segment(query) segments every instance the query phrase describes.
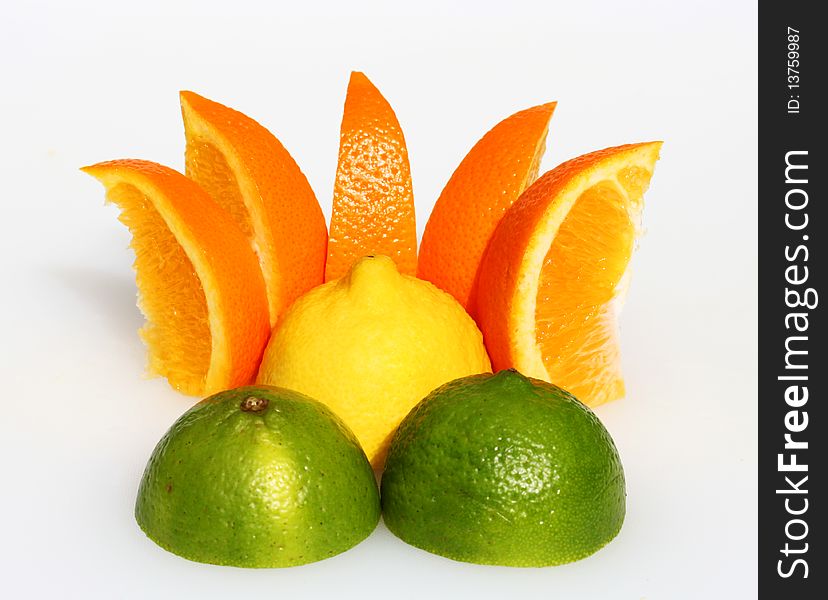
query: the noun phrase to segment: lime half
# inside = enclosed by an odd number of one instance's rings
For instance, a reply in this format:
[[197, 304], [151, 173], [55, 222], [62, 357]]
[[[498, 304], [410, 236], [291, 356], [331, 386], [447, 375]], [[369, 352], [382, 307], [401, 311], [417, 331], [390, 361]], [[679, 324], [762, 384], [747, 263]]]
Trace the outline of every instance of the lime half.
[[137, 522], [150, 539], [167, 550], [194, 561], [243, 567], [284, 567], [317, 561], [340, 553], [359, 543], [373, 531], [379, 519], [379, 496], [373, 471], [353, 434], [326, 406], [297, 392], [266, 386], [250, 386], [222, 392], [202, 401], [180, 417], [156, 446], [141, 481], [135, 511]]
[[474, 563], [516, 566], [545, 566], [572, 562], [594, 553], [617, 535], [625, 517], [625, 480], [616, 447], [596, 415], [562, 388], [509, 371], [460, 378], [435, 390], [406, 416], [392, 440], [381, 487], [385, 523], [392, 532], [409, 544], [452, 559]]

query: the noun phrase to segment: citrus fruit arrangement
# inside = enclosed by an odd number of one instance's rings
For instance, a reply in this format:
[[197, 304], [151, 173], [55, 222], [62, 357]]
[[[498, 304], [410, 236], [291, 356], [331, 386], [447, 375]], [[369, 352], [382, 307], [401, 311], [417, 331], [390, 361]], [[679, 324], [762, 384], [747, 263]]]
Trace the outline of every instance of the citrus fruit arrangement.
[[164, 377], [180, 393], [206, 398], [186, 412], [156, 445], [139, 487], [135, 516], [144, 533], [161, 547], [194, 561], [243, 567], [287, 567], [324, 559], [349, 549], [371, 534], [382, 513], [389, 530], [411, 545], [456, 560], [492, 565], [545, 566], [580, 560], [615, 538], [624, 521], [626, 496], [623, 470], [612, 438], [589, 407], [624, 397], [616, 320], [630, 279], [629, 263], [641, 229], [643, 201], [662, 143], [627, 144], [579, 156], [537, 177], [555, 102], [522, 110], [496, 124], [471, 148], [437, 199], [418, 248], [412, 183], [404, 134], [391, 105], [364, 74], [354, 72], [347, 88], [329, 225], [305, 176], [282, 143], [251, 117], [189, 91], [180, 94], [186, 142], [184, 173], [145, 160], [113, 160], [82, 168], [100, 181], [132, 235], [139, 306], [147, 320], [140, 333], [148, 351], [148, 375]]

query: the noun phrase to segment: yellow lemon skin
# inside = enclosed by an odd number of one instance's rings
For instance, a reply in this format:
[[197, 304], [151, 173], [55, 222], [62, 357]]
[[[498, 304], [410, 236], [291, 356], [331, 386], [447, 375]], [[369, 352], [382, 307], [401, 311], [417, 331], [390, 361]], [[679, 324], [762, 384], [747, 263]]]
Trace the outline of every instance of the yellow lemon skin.
[[325, 403], [354, 431], [375, 471], [382, 468], [390, 440], [400, 422], [417, 403], [435, 388], [459, 377], [491, 371], [491, 365], [478, 327], [456, 300], [430, 283], [398, 272], [393, 261], [386, 256], [373, 255], [360, 258], [344, 277], [313, 289], [297, 300], [276, 327], [265, 352], [257, 379], [258, 383], [284, 387], [304, 393]]

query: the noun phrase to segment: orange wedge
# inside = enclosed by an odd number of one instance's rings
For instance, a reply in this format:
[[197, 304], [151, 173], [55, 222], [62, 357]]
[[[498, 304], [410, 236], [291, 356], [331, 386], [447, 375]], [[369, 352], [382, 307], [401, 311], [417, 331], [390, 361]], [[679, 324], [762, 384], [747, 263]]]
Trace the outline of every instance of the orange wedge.
[[504, 212], [536, 178], [545, 146], [548, 124], [557, 103], [549, 103], [521, 111], [500, 122], [480, 139], [469, 152], [452, 175], [437, 201], [427, 222], [420, 247], [417, 277], [428, 280], [454, 296], [464, 307], [468, 308], [479, 264], [491, 235]]
[[515, 368], [527, 375], [549, 381], [568, 390], [585, 403], [594, 406], [624, 396], [618, 341], [617, 315], [628, 281], [628, 264], [633, 251], [643, 206], [643, 198], [658, 158], [661, 141], [608, 148], [568, 161], [539, 178], [506, 212], [495, 230], [481, 264], [474, 311], [495, 369]]
[[296, 298], [323, 281], [327, 239], [327, 230], [323, 214], [309, 183], [289, 153], [269, 131], [244, 114], [185, 90], [180, 95], [186, 138], [186, 174], [204, 188], [208, 194], [230, 213], [249, 241], [258, 257], [266, 286], [271, 326]]
[[172, 386], [186, 394], [202, 396], [247, 383], [255, 374], [270, 332], [265, 286], [256, 258], [243, 234], [228, 215], [199, 186], [176, 171], [151, 162], [136, 160], [116, 160], [82, 168], [85, 172], [100, 180], [107, 190], [107, 199], [121, 208], [120, 220], [131, 230], [140, 307], [148, 321], [140, 333], [148, 348], [150, 374], [166, 377]]
[[400, 273], [414, 275], [416, 270], [416, 235], [415, 214], [408, 156], [403, 134], [392, 107], [363, 73], [353, 71], [349, 83], [341, 126], [339, 156], [336, 174], [325, 280], [337, 279], [346, 274], [357, 259], [369, 254], [385, 254], [394, 260]]

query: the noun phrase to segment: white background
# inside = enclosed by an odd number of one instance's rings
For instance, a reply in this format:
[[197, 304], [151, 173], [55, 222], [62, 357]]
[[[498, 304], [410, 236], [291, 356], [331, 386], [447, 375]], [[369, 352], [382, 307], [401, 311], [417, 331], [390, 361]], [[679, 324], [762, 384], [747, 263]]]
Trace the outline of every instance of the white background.
[[[162, 598], [417, 598], [749, 598], [756, 595], [757, 259], [756, 11], [752, 2], [509, 2], [472, 2], [397, 11], [375, 5], [318, 7], [303, 14], [274, 4], [266, 9], [244, 2], [132, 2], [123, 10], [76, 0], [70, 3], [6, 2], [0, 17], [0, 382], [0, 573], [0, 595], [5, 597]], [[175, 394], [164, 381], [142, 379], [145, 360], [126, 230], [116, 220], [116, 208], [103, 206], [103, 189], [77, 167], [110, 158], [144, 157], [182, 169], [184, 143], [176, 92], [189, 88], [243, 111], [271, 129], [298, 160], [329, 215], [342, 105], [350, 69], [364, 70], [394, 106], [408, 140], [420, 228], [444, 183], [471, 145], [499, 119], [531, 105], [557, 99], [543, 171], [579, 153], [627, 142], [664, 139], [664, 148], [647, 198], [646, 225], [622, 322], [628, 398], [597, 410], [619, 446], [628, 479], [628, 517], [619, 538], [591, 558], [563, 567], [521, 570], [461, 564], [424, 553], [397, 540], [382, 526], [363, 544], [331, 560], [288, 570], [245, 570], [194, 564], [159, 549], [139, 532], [131, 512], [142, 468], [159, 437], [194, 400]]]

